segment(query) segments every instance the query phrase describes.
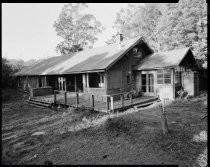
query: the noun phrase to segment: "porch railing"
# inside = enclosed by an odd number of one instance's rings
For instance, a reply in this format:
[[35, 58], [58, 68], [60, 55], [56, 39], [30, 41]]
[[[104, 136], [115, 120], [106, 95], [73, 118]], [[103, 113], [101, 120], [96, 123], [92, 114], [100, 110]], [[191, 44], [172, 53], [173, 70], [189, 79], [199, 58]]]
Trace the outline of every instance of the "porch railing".
[[[133, 91], [129, 91], [131, 92], [126, 92], [120, 93], [109, 95], [101, 95], [106, 97], [106, 111], [109, 112], [113, 112], [115, 108], [114, 105], [114, 98], [118, 97], [119, 99], [120, 97], [121, 104], [121, 108], [124, 108], [125, 106], [124, 102], [125, 98], [123, 97], [127, 96], [129, 97], [130, 105], [134, 104], [133, 103]], [[58, 103], [57, 102], [57, 98], [56, 94], [62, 94], [60, 93], [64, 94], [64, 105], [67, 105], [67, 91], [64, 91], [54, 90], [54, 104]], [[80, 93], [76, 92], [76, 102], [75, 107], [78, 108], [79, 106], [79, 94]], [[95, 106], [95, 102], [94, 97], [96, 95], [92, 94], [91, 95], [91, 99], [92, 103], [91, 106], [94, 110]]]

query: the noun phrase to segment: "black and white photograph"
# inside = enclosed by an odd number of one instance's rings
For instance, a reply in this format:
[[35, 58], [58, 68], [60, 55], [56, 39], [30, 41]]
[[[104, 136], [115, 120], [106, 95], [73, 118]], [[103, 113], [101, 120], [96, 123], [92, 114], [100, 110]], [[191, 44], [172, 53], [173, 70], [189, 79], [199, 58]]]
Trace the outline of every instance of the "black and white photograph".
[[180, 0], [176, 3], [2, 3], [2, 44], [1, 101], [2, 105], [1, 122], [1, 165], [169, 165], [183, 167], [207, 167], [207, 98], [208, 94], [207, 85], [207, 57], [208, 53], [207, 44], [207, 25], [208, 7], [205, 0]]

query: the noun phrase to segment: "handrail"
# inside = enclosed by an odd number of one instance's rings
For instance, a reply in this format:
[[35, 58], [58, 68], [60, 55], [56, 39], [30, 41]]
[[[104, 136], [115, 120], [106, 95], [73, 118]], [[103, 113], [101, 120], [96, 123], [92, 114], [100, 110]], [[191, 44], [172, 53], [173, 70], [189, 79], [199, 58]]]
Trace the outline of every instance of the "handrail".
[[109, 97], [121, 95], [128, 94], [132, 94], [133, 92], [134, 91], [130, 91], [128, 92], [124, 92], [115, 94], [107, 95], [103, 95], [101, 96]]

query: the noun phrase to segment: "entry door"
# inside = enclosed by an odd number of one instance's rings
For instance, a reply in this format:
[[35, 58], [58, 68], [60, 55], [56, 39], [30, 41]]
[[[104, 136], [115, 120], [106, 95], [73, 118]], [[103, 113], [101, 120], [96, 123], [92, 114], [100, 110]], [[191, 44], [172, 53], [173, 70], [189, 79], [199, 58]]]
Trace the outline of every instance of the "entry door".
[[64, 91], [66, 91], [66, 78], [64, 77], [58, 77], [59, 90]]
[[142, 92], [146, 95], [152, 95], [150, 96], [154, 95], [154, 74], [152, 73], [146, 72], [148, 73], [141, 74], [141, 80]]

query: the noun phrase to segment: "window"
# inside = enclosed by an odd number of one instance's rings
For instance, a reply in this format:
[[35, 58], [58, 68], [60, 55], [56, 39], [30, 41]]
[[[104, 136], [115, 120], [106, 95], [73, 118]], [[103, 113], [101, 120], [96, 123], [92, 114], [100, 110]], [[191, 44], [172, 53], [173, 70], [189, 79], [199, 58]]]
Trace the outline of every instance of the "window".
[[89, 73], [89, 87], [96, 88], [104, 88], [104, 77], [103, 73]]
[[39, 88], [40, 87], [42, 87], [42, 82], [41, 77], [38, 77]]
[[157, 73], [157, 84], [171, 84], [171, 70], [158, 70]]
[[181, 84], [181, 72], [177, 72], [179, 71], [175, 72], [175, 83]]
[[146, 92], [146, 74], [141, 74], [142, 80], [142, 92]]
[[130, 84], [130, 75], [127, 75], [127, 84]]

